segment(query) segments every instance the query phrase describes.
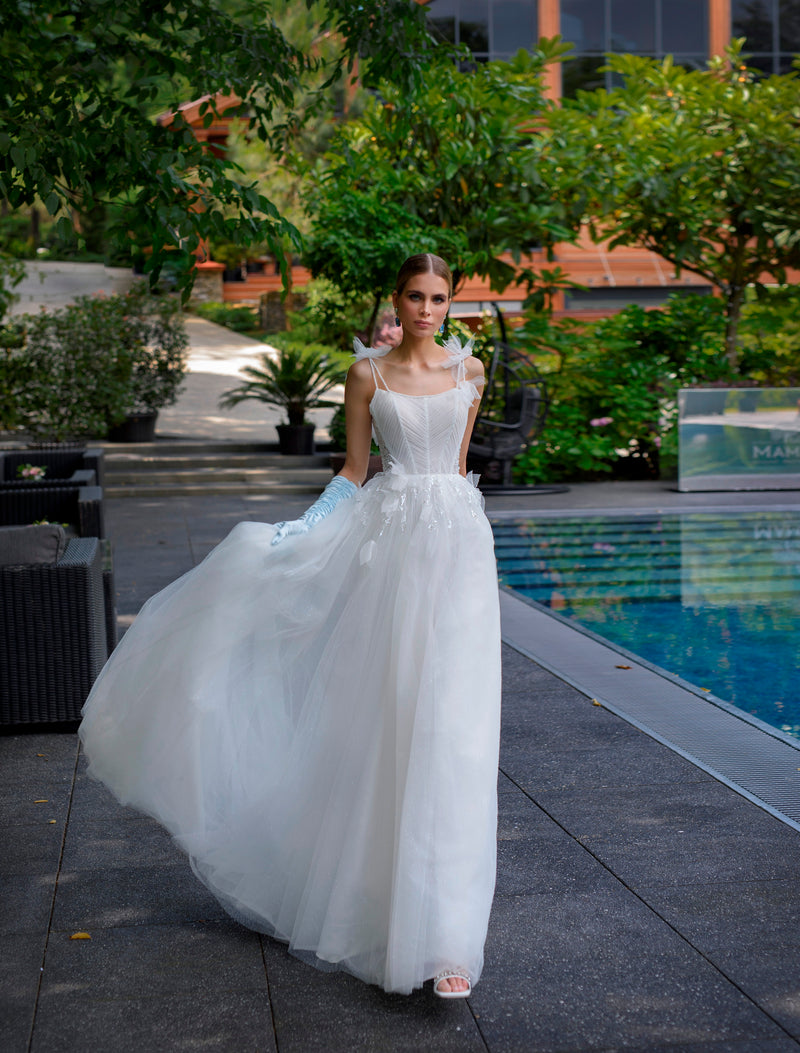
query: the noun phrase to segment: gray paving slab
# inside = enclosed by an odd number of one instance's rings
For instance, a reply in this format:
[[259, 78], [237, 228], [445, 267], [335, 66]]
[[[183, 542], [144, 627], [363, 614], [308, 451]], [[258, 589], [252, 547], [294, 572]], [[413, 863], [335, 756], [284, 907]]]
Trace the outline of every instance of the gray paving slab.
[[40, 997], [60, 997], [83, 998], [93, 1001], [118, 998], [157, 997], [174, 994], [194, 995], [200, 999], [215, 991], [264, 991], [264, 965], [258, 936], [227, 919], [219, 922], [184, 921], [175, 925], [128, 925], [120, 927], [95, 926], [88, 940], [73, 940], [69, 931], [54, 931], [49, 939]]
[[[577, 1051], [662, 1044], [681, 1049], [685, 1043], [706, 1041], [780, 1039], [782, 1030], [675, 932], [619, 885], [603, 891], [500, 897], [496, 898], [487, 950], [486, 976], [470, 1001], [489, 1048], [522, 1053], [562, 1050]], [[528, 999], [519, 1001], [520, 984], [528, 993]]]
[[32, 1053], [73, 1053], [90, 1050], [94, 1053], [142, 1053], [159, 1050], [201, 1050], [208, 1053], [277, 1053], [268, 997], [264, 989], [249, 991], [219, 991], [211, 998], [200, 999], [194, 991], [187, 994], [91, 1000], [74, 998], [69, 995], [56, 996], [42, 995], [38, 1011]]
[[181, 926], [226, 920], [227, 916], [214, 898], [196, 879], [185, 861], [169, 865], [136, 868], [120, 866], [60, 873], [51, 929], [67, 932], [118, 927], [139, 927], [171, 924]]
[[20, 824], [11, 828], [11, 835], [5, 841], [2, 856], [0, 860], [0, 876], [47, 876], [55, 878], [59, 870], [64, 834], [64, 823], [57, 821], [53, 823], [48, 819], [36, 824]]
[[76, 826], [66, 844], [61, 862], [61, 872], [67, 874], [73, 871], [95, 871], [121, 867], [132, 868], [159, 867], [177, 864], [185, 866], [185, 856], [177, 846], [169, 833], [151, 819], [137, 818], [121, 824], [117, 819], [102, 819]]
[[27, 933], [40, 935], [47, 932], [56, 884], [56, 873], [48, 874], [31, 874], [23, 872], [0, 876], [0, 935], [10, 935]]
[[44, 953], [47, 940], [46, 926], [35, 933], [17, 933], [0, 935], [0, 1044], [1, 1049], [11, 1051], [27, 1049], [35, 1015]]
[[634, 890], [643, 885], [688, 885], [722, 880], [751, 881], [762, 879], [786, 879], [800, 873], [800, 838], [775, 819], [713, 780], [689, 784], [674, 781], [667, 790], [664, 784], [652, 787], [612, 787], [597, 795], [576, 791], [541, 794], [539, 801], [549, 815], [580, 839], [598, 858]]
[[318, 973], [290, 956], [280, 944], [265, 939], [264, 948], [276, 1031], [281, 1052], [298, 1053], [385, 1053], [388, 1049], [400, 1053], [417, 1053], [424, 1050], [442, 1050], [446, 1053], [485, 1053], [486, 1047], [470, 1008], [464, 1003], [434, 1001], [426, 989], [407, 997], [388, 995], [376, 987], [364, 985], [342, 972]]

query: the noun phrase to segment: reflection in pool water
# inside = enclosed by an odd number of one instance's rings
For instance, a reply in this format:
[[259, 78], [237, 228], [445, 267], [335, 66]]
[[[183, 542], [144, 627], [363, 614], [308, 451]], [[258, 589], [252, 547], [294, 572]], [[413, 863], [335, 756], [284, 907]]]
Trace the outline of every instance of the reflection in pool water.
[[747, 512], [730, 515], [686, 514], [498, 520], [493, 523], [500, 582], [582, 624], [616, 644], [714, 694], [775, 727], [800, 737], [800, 512]]

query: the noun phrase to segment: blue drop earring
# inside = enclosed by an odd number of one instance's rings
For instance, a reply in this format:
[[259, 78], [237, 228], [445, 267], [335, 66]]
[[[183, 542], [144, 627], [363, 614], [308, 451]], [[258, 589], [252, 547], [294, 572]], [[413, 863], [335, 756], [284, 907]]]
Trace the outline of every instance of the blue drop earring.
[[444, 334], [446, 329], [446, 326], [444, 322], [443, 322], [440, 327], [439, 332], [440, 334]]
[[395, 326], [398, 327], [401, 325], [399, 317], [396, 313], [395, 318]]

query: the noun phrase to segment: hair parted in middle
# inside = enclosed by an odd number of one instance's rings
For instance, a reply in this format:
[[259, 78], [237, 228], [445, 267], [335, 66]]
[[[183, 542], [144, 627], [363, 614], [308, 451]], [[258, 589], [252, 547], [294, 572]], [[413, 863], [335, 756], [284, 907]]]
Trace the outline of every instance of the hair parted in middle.
[[397, 275], [395, 290], [397, 294], [401, 294], [408, 281], [413, 277], [420, 274], [432, 273], [444, 279], [447, 283], [450, 299], [453, 294], [453, 277], [450, 268], [442, 258], [432, 253], [420, 253], [408, 257], [401, 266]]

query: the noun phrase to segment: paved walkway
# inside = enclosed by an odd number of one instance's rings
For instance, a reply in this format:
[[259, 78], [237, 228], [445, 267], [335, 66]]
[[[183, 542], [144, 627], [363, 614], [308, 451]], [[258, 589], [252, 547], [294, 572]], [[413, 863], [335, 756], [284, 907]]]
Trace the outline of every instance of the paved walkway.
[[[800, 835], [516, 651], [505, 647], [498, 882], [489, 933], [485, 974], [468, 1003], [440, 1003], [427, 989], [407, 998], [388, 996], [343, 974], [321, 974], [290, 957], [281, 945], [243, 929], [225, 916], [157, 825], [117, 805], [101, 786], [87, 779], [74, 734], [0, 736], [0, 1048], [5, 1053], [127, 1053], [171, 1050], [368, 1053], [538, 1053], [624, 1050], [657, 1053], [781, 1053], [800, 1050]], [[120, 616], [125, 624], [148, 596], [197, 562], [241, 518], [274, 520], [295, 515], [308, 503], [303, 497], [113, 499], [107, 510], [108, 530], [115, 546]], [[658, 485], [604, 484], [560, 494], [491, 499], [490, 509], [686, 506], [698, 507], [698, 495], [678, 495]], [[735, 503], [735, 495], [715, 495], [715, 502]], [[796, 494], [771, 499], [789, 504]]]

